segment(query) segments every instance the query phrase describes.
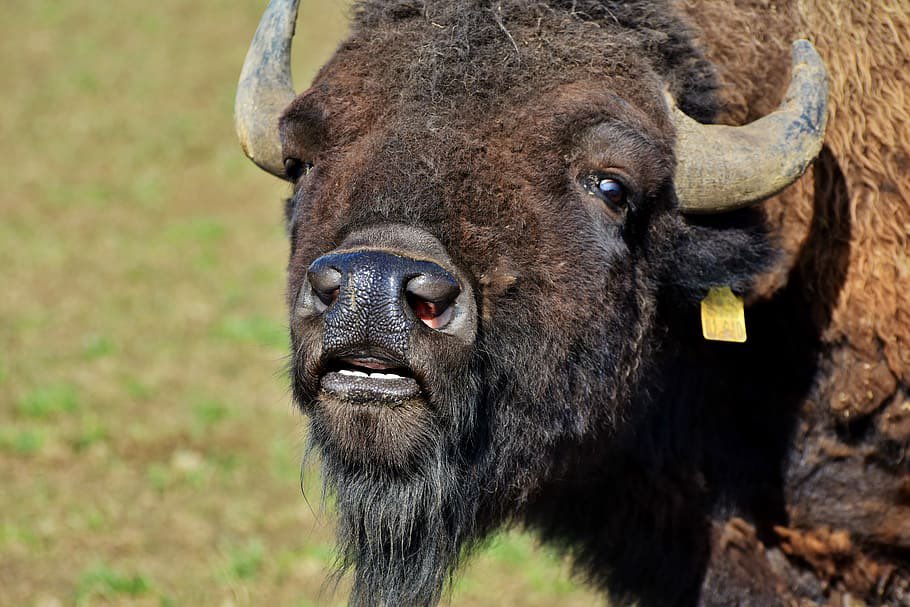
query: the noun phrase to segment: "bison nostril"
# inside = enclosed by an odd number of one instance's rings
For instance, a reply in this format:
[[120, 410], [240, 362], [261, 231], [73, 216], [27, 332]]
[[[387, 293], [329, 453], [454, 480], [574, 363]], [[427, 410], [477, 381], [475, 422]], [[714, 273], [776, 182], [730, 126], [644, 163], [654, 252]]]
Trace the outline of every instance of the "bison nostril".
[[453, 277], [447, 274], [428, 274], [420, 275], [408, 281], [405, 289], [408, 304], [415, 314], [424, 324], [433, 329], [440, 329], [444, 327], [450, 322], [453, 315], [452, 304], [460, 293], [460, 287]]
[[433, 302], [429, 302], [409, 294], [408, 297], [408, 302], [417, 317], [427, 326], [433, 329], [440, 329], [446, 326], [450, 322], [453, 315], [452, 307], [448, 305], [441, 305]]
[[342, 276], [338, 270], [332, 267], [320, 264], [318, 261], [310, 267], [308, 274], [308, 279], [316, 296], [315, 304], [319, 312], [321, 312], [328, 308], [337, 298], [341, 286]]

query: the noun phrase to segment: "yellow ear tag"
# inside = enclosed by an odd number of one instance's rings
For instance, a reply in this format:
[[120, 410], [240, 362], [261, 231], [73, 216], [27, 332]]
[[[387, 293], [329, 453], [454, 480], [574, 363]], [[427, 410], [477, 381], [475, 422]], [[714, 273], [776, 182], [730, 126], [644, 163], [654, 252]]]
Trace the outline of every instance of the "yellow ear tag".
[[706, 296], [701, 302], [701, 320], [704, 339], [708, 340], [743, 343], [747, 339], [744, 315], [743, 300], [734, 294], [729, 286], [711, 287]]

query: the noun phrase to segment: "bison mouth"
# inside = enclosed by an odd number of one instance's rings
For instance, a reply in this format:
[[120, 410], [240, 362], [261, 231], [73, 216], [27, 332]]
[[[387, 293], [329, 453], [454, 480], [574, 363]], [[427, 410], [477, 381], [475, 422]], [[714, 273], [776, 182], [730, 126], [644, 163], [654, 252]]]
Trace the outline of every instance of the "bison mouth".
[[394, 406], [421, 395], [422, 390], [410, 367], [405, 364], [386, 357], [366, 355], [353, 355], [340, 357], [329, 361], [320, 380], [320, 388], [328, 394], [349, 402], [354, 405], [379, 405]]
[[373, 351], [363, 351], [324, 358], [318, 378], [319, 391], [309, 410], [316, 438], [325, 453], [336, 459], [359, 466], [387, 466], [402, 472], [412, 468], [433, 449], [437, 439], [437, 421], [431, 405], [430, 393], [424, 389], [414, 368], [403, 361], [386, 354]]

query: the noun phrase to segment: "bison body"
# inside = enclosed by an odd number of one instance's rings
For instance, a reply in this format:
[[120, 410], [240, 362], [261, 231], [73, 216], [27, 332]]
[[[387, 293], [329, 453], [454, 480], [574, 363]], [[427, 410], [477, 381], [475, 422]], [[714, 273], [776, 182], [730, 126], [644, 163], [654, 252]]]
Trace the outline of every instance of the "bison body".
[[[341, 564], [354, 572], [352, 605], [434, 604], [461, 558], [490, 532], [503, 525], [522, 524], [572, 555], [579, 573], [618, 601], [648, 605], [791, 605], [836, 602], [846, 596], [887, 605], [910, 601], [910, 478], [905, 457], [910, 435], [910, 323], [903, 299], [910, 290], [910, 221], [906, 105], [910, 9], [900, 4], [861, 8], [849, 3], [680, 2], [365, 0], [355, 6], [352, 33], [302, 96], [260, 95], [253, 106], [283, 109], [277, 134], [271, 117], [261, 138], [244, 125], [240, 136], [256, 162], [295, 183], [287, 208], [291, 248], [288, 279], [294, 396], [311, 421], [311, 441], [321, 456], [326, 486], [337, 495]], [[802, 35], [815, 41], [830, 73], [831, 107], [826, 146], [807, 176], [762, 206], [709, 215], [691, 213], [679, 172], [684, 160], [673, 105], [700, 123], [742, 124], [773, 112], [790, 80], [789, 43]], [[714, 286], [728, 286], [746, 298], [749, 339], [744, 345], [704, 341], [698, 304]], [[244, 73], [282, 84], [276, 64], [265, 61]], [[820, 111], [801, 125], [809, 131], [824, 127]]]

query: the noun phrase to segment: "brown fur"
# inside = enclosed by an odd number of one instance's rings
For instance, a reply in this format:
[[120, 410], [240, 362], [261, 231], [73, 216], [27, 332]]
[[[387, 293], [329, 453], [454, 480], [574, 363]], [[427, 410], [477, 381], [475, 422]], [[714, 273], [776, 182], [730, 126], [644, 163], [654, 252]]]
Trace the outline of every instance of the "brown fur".
[[[468, 357], [458, 361], [425, 334], [415, 334], [414, 364], [446, 369], [429, 380], [437, 418], [414, 422], [434, 440], [410, 470], [387, 483], [361, 464], [374, 459], [365, 442], [394, 453], [393, 432], [374, 432], [360, 419], [342, 418], [351, 434], [318, 423], [329, 408], [318, 394], [322, 321], [292, 316], [295, 396], [311, 416], [342, 514], [342, 564], [356, 569], [353, 603], [433, 602], [460, 555], [492, 528], [518, 520], [571, 551], [593, 582], [639, 604], [807, 604], [806, 600], [842, 602], [847, 594], [868, 601], [910, 601], [910, 480], [906, 459], [910, 430], [910, 320], [902, 299], [910, 292], [910, 121], [906, 120], [910, 7], [903, 2], [864, 8], [842, 0], [831, 3], [677, 0], [693, 26], [691, 33], [662, 1], [579, 2], [365, 0], [358, 5], [354, 34], [283, 117], [284, 154], [315, 165], [296, 189], [290, 208], [289, 302], [293, 312], [311, 263], [370, 226], [397, 224], [419, 228], [435, 238], [479, 287], [480, 338]], [[768, 225], [783, 253], [750, 296], [750, 342], [738, 348], [703, 343], [692, 318], [706, 287], [722, 283], [745, 293], [771, 256], [755, 213], [688, 219], [677, 212], [672, 187], [672, 130], [661, 96], [667, 86], [684, 111], [701, 120], [742, 124], [774, 109], [788, 80], [789, 43], [804, 34], [816, 42], [831, 71], [831, 113], [827, 144], [810, 174], [764, 207]], [[578, 185], [584, 170], [627, 165], [643, 196], [621, 214], [594, 202]], [[376, 548], [390, 530], [425, 560], [414, 566]], [[413, 537], [405, 523], [422, 523]]]
[[[910, 566], [895, 555], [910, 549], [910, 526], [907, 416], [910, 411], [910, 91], [910, 2], [891, 0], [867, 3], [838, 0], [832, 2], [684, 1], [679, 3], [701, 29], [700, 39], [709, 58], [718, 65], [727, 107], [723, 121], [736, 124], [767, 113], [776, 103], [787, 80], [788, 41], [803, 36], [815, 42], [830, 73], [831, 106], [825, 153], [801, 182], [764, 206], [785, 254], [775, 271], [763, 279], [764, 298], [782, 290], [795, 269], [804, 279], [804, 296], [813, 311], [812, 320], [822, 340], [823, 369], [806, 409], [796, 448], [797, 458], [805, 458], [789, 471], [787, 493], [789, 524], [776, 530], [788, 562], [767, 551], [769, 562], [776, 562], [778, 579], [799, 577], [793, 565], [812, 568], [830, 588], [831, 603], [846, 593], [872, 601], [889, 584], [906, 589], [910, 583]], [[814, 239], [807, 237], [812, 229], [823, 235]]]

